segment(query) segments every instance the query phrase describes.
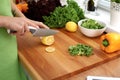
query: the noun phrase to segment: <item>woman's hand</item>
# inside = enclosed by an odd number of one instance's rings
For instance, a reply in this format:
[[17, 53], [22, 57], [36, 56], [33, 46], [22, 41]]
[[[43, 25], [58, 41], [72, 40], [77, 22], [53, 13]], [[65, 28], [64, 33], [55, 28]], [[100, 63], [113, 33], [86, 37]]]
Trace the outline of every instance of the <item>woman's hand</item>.
[[23, 17], [4, 17], [3, 21], [4, 19], [4, 25], [2, 26], [6, 26], [6, 28], [17, 32], [15, 34], [21, 35], [25, 34], [26, 31], [30, 31], [29, 30], [28, 26], [32, 26], [37, 28], [41, 27], [39, 28], [45, 28], [49, 29], [46, 25], [41, 22], [31, 20], [27, 18]]
[[[11, 6], [12, 12], [13, 12], [15, 17], [9, 17], [1, 16], [5, 18], [3, 18], [4, 20], [4, 26], [7, 26], [5, 27], [9, 29], [18, 32], [15, 34], [23, 35], [26, 31], [30, 31], [29, 30], [28, 26], [32, 26], [37, 28], [41, 27], [44, 28], [48, 28], [49, 29], [46, 25], [41, 22], [31, 20], [25, 17], [23, 13], [18, 9], [13, 1], [14, 0], [11, 0]], [[0, 19], [1, 18], [0, 20], [2, 19], [0, 15]]]

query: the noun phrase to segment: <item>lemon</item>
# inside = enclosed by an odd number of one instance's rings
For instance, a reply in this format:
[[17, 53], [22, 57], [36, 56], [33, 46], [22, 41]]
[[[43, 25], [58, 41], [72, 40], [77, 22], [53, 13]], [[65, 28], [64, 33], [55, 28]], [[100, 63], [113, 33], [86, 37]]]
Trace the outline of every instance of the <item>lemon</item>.
[[75, 22], [71, 21], [70, 21], [66, 23], [65, 28], [66, 30], [70, 32], [73, 32], [77, 31], [77, 24]]
[[44, 36], [46, 37], [42, 37], [41, 40], [42, 44], [47, 45], [52, 45], [54, 42], [55, 41], [54, 36]]
[[45, 50], [48, 52], [54, 52], [55, 50], [55, 48], [53, 47], [47, 47]]

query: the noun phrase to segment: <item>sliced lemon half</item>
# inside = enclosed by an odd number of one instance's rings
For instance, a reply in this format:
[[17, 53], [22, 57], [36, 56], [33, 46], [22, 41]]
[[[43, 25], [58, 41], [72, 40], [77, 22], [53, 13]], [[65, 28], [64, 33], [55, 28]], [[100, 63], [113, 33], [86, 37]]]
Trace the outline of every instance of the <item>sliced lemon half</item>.
[[41, 40], [42, 44], [47, 45], [52, 45], [54, 42], [55, 41], [54, 36], [44, 36], [46, 37], [42, 37]]

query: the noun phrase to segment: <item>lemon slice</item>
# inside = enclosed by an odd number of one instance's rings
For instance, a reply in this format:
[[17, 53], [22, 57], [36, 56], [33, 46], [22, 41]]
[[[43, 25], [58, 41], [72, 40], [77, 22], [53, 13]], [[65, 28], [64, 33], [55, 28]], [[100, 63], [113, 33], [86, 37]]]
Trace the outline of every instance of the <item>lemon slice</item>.
[[41, 40], [42, 44], [47, 45], [52, 45], [54, 42], [55, 41], [54, 36], [44, 36], [46, 37], [42, 37]]
[[53, 47], [47, 47], [45, 50], [48, 52], [54, 52], [55, 50], [55, 48]]

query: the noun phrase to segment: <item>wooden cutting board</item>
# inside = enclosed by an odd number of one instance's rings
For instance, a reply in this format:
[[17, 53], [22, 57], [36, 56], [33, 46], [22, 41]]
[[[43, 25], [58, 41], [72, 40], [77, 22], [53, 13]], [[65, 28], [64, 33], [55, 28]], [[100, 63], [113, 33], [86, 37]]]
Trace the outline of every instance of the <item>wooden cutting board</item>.
[[[63, 29], [59, 29], [60, 31], [59, 33], [55, 35], [55, 43], [52, 45], [51, 46], [56, 48], [55, 52], [51, 53], [47, 53], [45, 50], [46, 47], [49, 47], [42, 44], [41, 45], [41, 41], [39, 37], [34, 37], [29, 33], [22, 37], [18, 37], [18, 47], [20, 59], [21, 59], [26, 66], [27, 63], [27, 67], [31, 70], [29, 71], [34, 74], [32, 74], [34, 77], [35, 75], [37, 80], [40, 80], [40, 76], [41, 77], [46, 80], [50, 80], [52, 79], [57, 80], [64, 79], [71, 76], [75, 75], [84, 71], [96, 67], [94, 66], [99, 66], [99, 65], [114, 59], [120, 56], [120, 51], [110, 54], [108, 54], [102, 51], [100, 48], [99, 43], [100, 45], [100, 41], [99, 38], [101, 37], [91, 38], [87, 37], [82, 34], [81, 34], [79, 30], [77, 32], [73, 33], [67, 32], [67, 31]], [[93, 48], [93, 55], [89, 57], [83, 56], [71, 56], [68, 51], [68, 48], [69, 46], [78, 44], [79, 43], [86, 44], [92, 46]]]

